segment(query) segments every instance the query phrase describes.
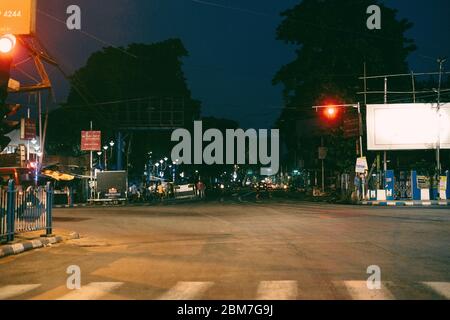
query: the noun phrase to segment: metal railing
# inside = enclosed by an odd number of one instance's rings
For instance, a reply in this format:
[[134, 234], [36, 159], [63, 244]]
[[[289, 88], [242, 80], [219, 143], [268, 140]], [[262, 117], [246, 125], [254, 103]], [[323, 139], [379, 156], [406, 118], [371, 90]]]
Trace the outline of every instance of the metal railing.
[[53, 191], [49, 182], [46, 187], [29, 187], [23, 190], [21, 186], [16, 187], [13, 180], [10, 180], [7, 187], [0, 190], [0, 242], [9, 242], [14, 241], [15, 234], [42, 230], [46, 230], [46, 235], [52, 235], [52, 219]]

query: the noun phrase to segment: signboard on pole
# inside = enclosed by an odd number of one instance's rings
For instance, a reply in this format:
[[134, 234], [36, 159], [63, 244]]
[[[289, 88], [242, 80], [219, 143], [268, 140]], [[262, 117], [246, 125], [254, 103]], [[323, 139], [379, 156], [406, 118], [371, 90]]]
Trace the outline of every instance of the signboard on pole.
[[0, 35], [10, 34], [19, 35], [29, 35], [35, 33], [36, 17], [36, 0], [0, 0]]
[[81, 151], [100, 151], [101, 149], [101, 131], [82, 131], [81, 136]]
[[367, 170], [368, 172], [368, 165], [367, 158], [365, 157], [359, 157], [361, 158], [357, 158], [357, 160], [355, 170], [356, 173], [365, 173]]
[[349, 116], [345, 118], [344, 119], [344, 138], [348, 139], [351, 138], [355, 138], [359, 137], [360, 133], [359, 123], [359, 119], [358, 115], [354, 116]]
[[24, 118], [22, 118], [21, 121], [21, 137], [20, 135], [21, 140], [32, 140], [36, 138], [36, 123], [34, 119]]
[[328, 148], [324, 147], [319, 147], [318, 152], [318, 156], [319, 160], [325, 160], [327, 157], [328, 152]]

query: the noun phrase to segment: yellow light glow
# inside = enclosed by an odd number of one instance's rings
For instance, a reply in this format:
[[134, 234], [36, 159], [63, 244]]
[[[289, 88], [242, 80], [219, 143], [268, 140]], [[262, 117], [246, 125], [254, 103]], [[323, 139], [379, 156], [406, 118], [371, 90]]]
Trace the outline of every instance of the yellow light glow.
[[16, 44], [16, 37], [13, 35], [12, 35], [8, 34], [10, 35], [5, 35], [0, 37], [0, 52], [6, 54], [6, 53], [10, 53], [14, 48]]

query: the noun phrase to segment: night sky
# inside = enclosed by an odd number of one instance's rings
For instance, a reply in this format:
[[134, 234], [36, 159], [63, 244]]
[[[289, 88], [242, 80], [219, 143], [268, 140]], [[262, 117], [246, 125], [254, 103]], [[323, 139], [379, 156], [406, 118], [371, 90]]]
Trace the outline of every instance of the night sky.
[[[205, 1], [195, 0], [39, 0], [38, 35], [49, 51], [69, 74], [84, 65], [89, 55], [107, 45], [124, 46], [133, 42], [149, 43], [176, 37], [181, 39], [191, 55], [185, 60], [184, 71], [194, 98], [201, 100], [203, 104], [203, 114], [238, 120], [242, 127], [268, 128], [272, 126], [283, 105], [281, 87], [272, 87], [271, 80], [280, 67], [294, 59], [294, 48], [275, 39], [276, 28], [281, 21], [279, 13], [294, 6], [301, 0], [209, 0]], [[418, 72], [437, 71], [437, 62], [427, 57], [450, 56], [450, 38], [448, 34], [450, 29], [450, 2], [445, 0], [411, 1], [389, 0], [386, 4], [399, 10], [399, 17], [408, 19], [415, 24], [408, 36], [415, 39], [418, 49], [410, 58], [411, 69]], [[69, 4], [78, 4], [82, 10], [82, 31], [70, 31], [65, 27], [66, 9]], [[50, 74], [54, 84], [58, 102], [64, 102], [69, 88], [67, 82], [55, 69]]]

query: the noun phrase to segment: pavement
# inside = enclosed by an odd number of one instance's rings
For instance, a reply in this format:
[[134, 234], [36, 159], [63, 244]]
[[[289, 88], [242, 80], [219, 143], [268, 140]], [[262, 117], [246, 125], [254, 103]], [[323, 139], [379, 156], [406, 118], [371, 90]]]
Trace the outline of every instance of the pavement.
[[42, 234], [46, 232], [43, 230], [17, 234], [12, 242], [6, 244], [0, 245], [0, 259], [11, 255], [15, 255], [32, 250], [51, 246], [58, 243], [68, 240], [79, 238], [79, 235], [75, 232], [70, 232], [66, 230], [57, 229], [55, 233], [57, 235], [51, 235], [47, 236]]
[[[17, 255], [0, 259], [0, 299], [75, 300], [107, 299], [170, 300], [289, 300], [320, 299], [359, 300], [450, 299], [450, 211], [447, 207], [425, 208], [402, 208], [338, 205], [271, 199], [254, 200], [242, 199], [149, 206], [54, 209], [54, 227], [66, 230], [76, 230], [81, 238]], [[375, 291], [367, 287], [368, 272], [378, 267], [381, 272], [381, 287]], [[81, 290], [71, 290], [66, 286], [75, 265], [81, 272]]]

